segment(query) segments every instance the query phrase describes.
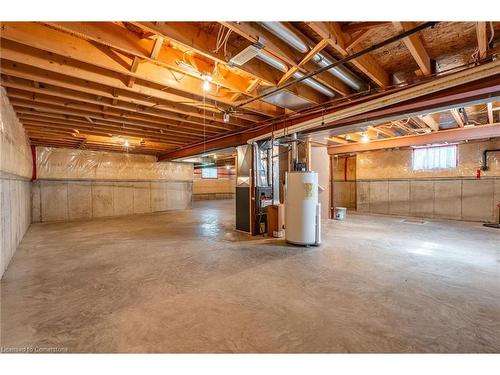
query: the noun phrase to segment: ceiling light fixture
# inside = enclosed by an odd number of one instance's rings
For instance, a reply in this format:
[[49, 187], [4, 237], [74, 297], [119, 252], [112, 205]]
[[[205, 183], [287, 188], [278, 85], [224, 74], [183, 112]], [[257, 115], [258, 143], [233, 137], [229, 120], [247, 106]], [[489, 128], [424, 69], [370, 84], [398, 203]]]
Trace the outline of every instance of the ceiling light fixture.
[[212, 81], [212, 77], [209, 75], [202, 75], [203, 82], [203, 86], [202, 86], [204, 91], [208, 91], [210, 88], [210, 82]]
[[361, 140], [362, 143], [368, 143], [370, 140], [367, 134], [365, 133], [363, 133]]
[[224, 111], [223, 117], [223, 121], [224, 123], [228, 123], [230, 119], [230, 117], [229, 113], [225, 112]]
[[123, 147], [129, 147], [129, 141], [127, 140], [125, 140], [123, 145], [125, 146]]

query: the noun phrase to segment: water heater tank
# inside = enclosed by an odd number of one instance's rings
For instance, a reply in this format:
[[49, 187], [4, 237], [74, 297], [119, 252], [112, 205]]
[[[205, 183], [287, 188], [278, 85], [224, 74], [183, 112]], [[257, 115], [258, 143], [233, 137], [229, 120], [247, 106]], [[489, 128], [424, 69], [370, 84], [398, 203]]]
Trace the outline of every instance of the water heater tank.
[[287, 242], [299, 245], [319, 245], [320, 241], [320, 206], [318, 203], [318, 173], [310, 171], [305, 172], [297, 171], [287, 172], [286, 179], [285, 214], [285, 237]]

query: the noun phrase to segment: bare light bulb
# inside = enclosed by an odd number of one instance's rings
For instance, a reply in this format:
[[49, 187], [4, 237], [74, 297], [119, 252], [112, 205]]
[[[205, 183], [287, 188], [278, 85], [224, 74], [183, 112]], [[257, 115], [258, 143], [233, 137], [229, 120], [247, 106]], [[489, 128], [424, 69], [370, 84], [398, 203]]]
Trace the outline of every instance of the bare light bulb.
[[129, 141], [127, 140], [125, 140], [124, 145], [124, 147], [129, 147]]
[[366, 133], [362, 135], [361, 142], [363, 143], [368, 143], [370, 140]]
[[208, 75], [202, 75], [203, 82], [203, 86], [202, 86], [204, 91], [208, 91], [210, 88], [210, 82], [212, 81], [212, 77]]

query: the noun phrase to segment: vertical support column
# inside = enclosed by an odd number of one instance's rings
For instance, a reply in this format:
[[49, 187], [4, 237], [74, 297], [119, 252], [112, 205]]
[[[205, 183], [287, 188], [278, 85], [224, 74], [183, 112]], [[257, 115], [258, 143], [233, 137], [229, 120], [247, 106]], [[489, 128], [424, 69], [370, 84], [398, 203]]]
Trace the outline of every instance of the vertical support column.
[[37, 178], [37, 160], [36, 147], [35, 145], [31, 145], [32, 163], [32, 181], [35, 181]]
[[307, 171], [311, 171], [312, 169], [312, 157], [311, 152], [312, 144], [310, 140], [308, 139], [307, 138], [305, 147], [306, 153], [306, 169]]
[[334, 155], [330, 155], [330, 200], [329, 219], [333, 219], [334, 218], [335, 206], [335, 189], [334, 185], [335, 167], [335, 157]]

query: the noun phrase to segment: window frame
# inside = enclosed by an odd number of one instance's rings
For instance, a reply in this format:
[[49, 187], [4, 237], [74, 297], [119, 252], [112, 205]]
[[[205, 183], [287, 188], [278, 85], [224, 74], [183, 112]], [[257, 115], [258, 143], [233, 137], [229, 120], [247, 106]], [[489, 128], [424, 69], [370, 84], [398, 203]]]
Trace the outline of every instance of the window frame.
[[[434, 145], [422, 147], [413, 147], [412, 151], [412, 155], [411, 166], [413, 171], [418, 172], [424, 172], [442, 170], [446, 170], [453, 169], [458, 167], [459, 159], [459, 151], [458, 144], [443, 144], [441, 145]], [[426, 149], [436, 149], [442, 147], [455, 148], [455, 161], [453, 166], [440, 166], [429, 168], [415, 168], [415, 152], [421, 150]]]
[[[214, 167], [202, 167], [201, 170], [201, 178], [204, 179], [218, 179], [218, 167], [216, 166]], [[215, 169], [215, 177], [205, 177], [203, 173], [203, 171], [206, 169]]]

